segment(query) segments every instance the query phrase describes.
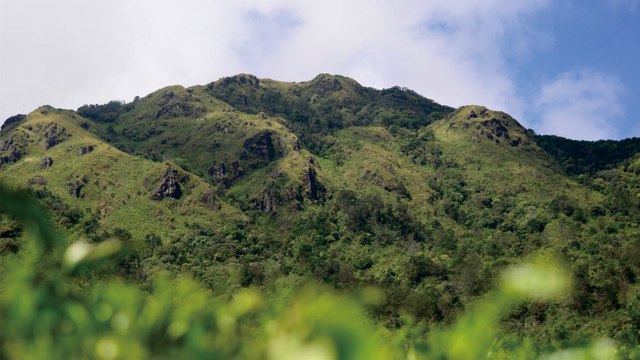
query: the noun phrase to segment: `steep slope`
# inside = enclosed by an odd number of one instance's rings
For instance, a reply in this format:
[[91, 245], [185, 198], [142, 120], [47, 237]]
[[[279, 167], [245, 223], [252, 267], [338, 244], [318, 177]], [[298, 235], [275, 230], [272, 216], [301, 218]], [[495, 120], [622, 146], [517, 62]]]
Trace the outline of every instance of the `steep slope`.
[[[240, 112], [226, 104], [203, 93], [201, 87], [187, 89], [177, 86], [160, 90], [134, 102], [117, 119], [100, 125], [96, 132], [123, 150], [142, 155], [154, 161], [169, 159], [209, 181], [221, 194], [242, 181], [252, 185], [241, 185], [233, 191], [234, 197], [241, 199], [241, 206], [249, 206], [269, 212], [275, 210], [282, 194], [287, 200], [302, 200], [310, 190], [305, 190], [309, 185], [309, 172], [315, 174], [309, 153], [300, 149], [298, 137], [286, 128], [284, 119], [269, 117], [262, 113], [251, 115]], [[309, 200], [317, 200], [321, 194], [310, 195]], [[282, 185], [274, 188], [276, 182]]]
[[166, 88], [128, 104], [111, 103], [101, 106], [83, 106], [78, 112], [96, 119], [101, 128], [92, 130], [124, 151], [141, 155], [155, 161], [169, 159], [204, 178], [217, 187], [220, 194], [227, 193], [240, 206], [257, 208], [272, 213], [278, 203], [296, 207], [303, 207], [305, 198], [312, 202], [324, 199], [326, 190], [332, 185], [322, 183], [323, 173], [307, 150], [319, 155], [330, 146], [330, 137], [342, 128], [372, 124], [380, 126], [398, 126], [412, 129], [429, 123], [451, 109], [424, 98], [407, 89], [394, 88], [381, 91], [363, 87], [352, 79], [324, 74], [304, 83], [284, 83], [243, 74], [187, 89], [177, 86]]
[[364, 87], [352, 79], [337, 75], [321, 74], [309, 81], [296, 83], [288, 83], [265, 79], [259, 79], [251, 75], [242, 74], [236, 76], [224, 78], [206, 85], [206, 93], [226, 102], [244, 112], [253, 113], [264, 112], [271, 115], [284, 116], [289, 122], [289, 126], [301, 139], [304, 146], [315, 152], [320, 152], [324, 145], [323, 136], [349, 126], [378, 125], [388, 126], [393, 125], [411, 128], [417, 128], [428, 124], [454, 110], [446, 106], [442, 106], [408, 89], [397, 87], [380, 90]]
[[442, 150], [459, 168], [468, 183], [477, 189], [496, 194], [506, 195], [518, 201], [529, 202], [547, 203], [561, 194], [573, 197], [572, 204], [586, 198], [596, 202], [599, 200], [597, 194], [592, 193], [576, 182], [563, 176], [561, 169], [535, 142], [532, 132], [524, 128], [515, 120], [506, 114], [489, 110], [483, 107], [467, 106], [459, 109], [449, 117], [433, 125], [429, 129], [439, 141]]
[[20, 125], [10, 131], [3, 131], [1, 138], [4, 159], [11, 158], [10, 162], [5, 162], [0, 170], [0, 180], [21, 187], [27, 187], [52, 211], [59, 223], [78, 237], [98, 241], [111, 236], [120, 237], [139, 250], [171, 243], [192, 235], [199, 229], [223, 229], [230, 221], [242, 221], [246, 218], [241, 213], [217, 198], [211, 186], [195, 175], [187, 172], [170, 162], [157, 163], [127, 154], [107, 144], [86, 130], [95, 126], [92, 122], [79, 116], [73, 112], [46, 107], [41, 107], [27, 116]]
[[[373, 310], [374, 315], [392, 328], [402, 322], [403, 311], [427, 322], [445, 321], [486, 293], [501, 269], [539, 251], [553, 253], [576, 275], [576, 296], [541, 309], [526, 303], [504, 321], [506, 331], [549, 340], [553, 337], [577, 338], [579, 334], [608, 334], [619, 328], [631, 328], [640, 265], [635, 258], [640, 217], [637, 156], [591, 176], [570, 177], [537, 136], [508, 115], [479, 106], [465, 106], [454, 111], [402, 88], [379, 90], [362, 87], [352, 79], [322, 74], [309, 82], [287, 83], [239, 75], [201, 86], [165, 88], [129, 103], [82, 106], [76, 113], [43, 107], [25, 118], [17, 117], [1, 132], [0, 179], [33, 189], [77, 237], [127, 236], [126, 230], [140, 247], [139, 263], [145, 273], [166, 269], [188, 272], [212, 289], [232, 289], [242, 286], [298, 286], [300, 279], [310, 277], [344, 290], [371, 284], [386, 289], [386, 302]], [[2, 224], [0, 237], [13, 239], [18, 235], [10, 225]]]

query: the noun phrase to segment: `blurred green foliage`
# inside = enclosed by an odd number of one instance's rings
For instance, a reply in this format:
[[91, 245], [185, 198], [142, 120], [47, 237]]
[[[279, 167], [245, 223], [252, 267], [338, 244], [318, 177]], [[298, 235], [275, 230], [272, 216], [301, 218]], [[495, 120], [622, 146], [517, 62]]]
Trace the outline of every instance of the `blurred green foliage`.
[[67, 245], [54, 233], [36, 202], [25, 193], [13, 190], [0, 183], [0, 210], [21, 223], [28, 233], [27, 250], [7, 258], [0, 283], [0, 357], [10, 359], [61, 359], [80, 358], [115, 359], [165, 358], [196, 359], [469, 359], [491, 358], [614, 359], [617, 350], [609, 340], [600, 340], [572, 349], [557, 349], [551, 344], [538, 344], [499, 333], [498, 322], [512, 307], [525, 301], [554, 301], [567, 295], [570, 282], [569, 276], [543, 257], [509, 269], [504, 274], [499, 287], [451, 325], [427, 329], [408, 315], [402, 328], [389, 330], [371, 320], [366, 314], [369, 307], [379, 305], [384, 295], [378, 290], [366, 288], [351, 294], [339, 294], [322, 286], [306, 285], [283, 277], [268, 295], [247, 289], [238, 291], [229, 296], [219, 296], [190, 279], [158, 275], [150, 289], [145, 290], [116, 278], [95, 275], [97, 268], [117, 254], [121, 246], [120, 240], [107, 240], [98, 244], [78, 243]]

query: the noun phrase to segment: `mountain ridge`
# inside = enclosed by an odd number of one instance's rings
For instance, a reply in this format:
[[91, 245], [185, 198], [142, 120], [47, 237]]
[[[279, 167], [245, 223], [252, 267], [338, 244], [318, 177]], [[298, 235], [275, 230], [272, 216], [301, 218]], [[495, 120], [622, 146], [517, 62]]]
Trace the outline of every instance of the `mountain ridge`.
[[[620, 150], [596, 163], [572, 150], [570, 141], [540, 137], [505, 113], [474, 105], [454, 109], [438, 104], [408, 89], [395, 88], [380, 90], [363, 87], [350, 78], [322, 74], [307, 82], [288, 83], [242, 74], [194, 87], [168, 86], [134, 101], [81, 106], [76, 112], [44, 106], [23, 117], [15, 117], [0, 130], [0, 180], [15, 187], [28, 188], [52, 214], [58, 227], [72, 237], [98, 243], [112, 237], [122, 238], [132, 250], [112, 272], [142, 285], [156, 273], [189, 274], [211, 289], [224, 292], [243, 287], [267, 287], [301, 278], [312, 278], [343, 290], [372, 284], [386, 290], [387, 300], [373, 311], [372, 316], [391, 328], [401, 320], [404, 311], [427, 323], [445, 322], [486, 293], [500, 269], [543, 250], [558, 255], [577, 278], [574, 297], [539, 311], [523, 305], [503, 327], [520, 335], [550, 340], [568, 323], [567, 338], [576, 339], [584, 332], [600, 336], [620, 326], [633, 326], [631, 305], [639, 291], [640, 265], [634, 257], [640, 219], [640, 167], [634, 139], [611, 145]], [[24, 241], [15, 223], [0, 217], [0, 247], [4, 254], [19, 252]], [[573, 173], [568, 163], [581, 163], [581, 170]], [[579, 150], [601, 145], [579, 143]]]

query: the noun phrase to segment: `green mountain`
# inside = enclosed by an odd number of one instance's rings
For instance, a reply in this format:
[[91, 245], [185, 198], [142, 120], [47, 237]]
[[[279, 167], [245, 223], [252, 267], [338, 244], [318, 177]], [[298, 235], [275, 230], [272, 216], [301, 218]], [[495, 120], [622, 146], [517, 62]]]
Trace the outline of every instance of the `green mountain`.
[[[128, 103], [81, 106], [76, 112], [44, 106], [27, 115], [9, 118], [0, 132], [0, 182], [27, 189], [48, 209], [57, 227], [71, 238], [97, 243], [119, 237], [130, 249], [105, 276], [120, 276], [143, 287], [154, 274], [167, 271], [174, 276], [189, 275], [218, 294], [231, 294], [243, 287], [258, 287], [270, 291], [283, 283], [296, 284], [309, 277], [343, 291], [372, 285], [384, 289], [386, 301], [372, 308], [370, 316], [392, 329], [403, 325], [406, 313], [427, 324], [447, 323], [494, 288], [499, 271], [536, 253], [553, 254], [574, 277], [574, 290], [568, 299], [547, 304], [525, 303], [512, 312], [501, 323], [502, 331], [549, 342], [569, 342], [605, 336], [627, 345], [640, 342], [640, 284], [640, 139], [586, 143], [535, 134], [507, 114], [476, 105], [455, 109], [435, 103], [410, 90], [398, 87], [381, 90], [364, 87], [350, 78], [322, 74], [308, 82], [286, 83], [242, 74], [192, 88], [170, 86]], [[0, 251], [4, 257], [21, 252], [26, 243], [19, 226], [7, 218], [0, 218]]]

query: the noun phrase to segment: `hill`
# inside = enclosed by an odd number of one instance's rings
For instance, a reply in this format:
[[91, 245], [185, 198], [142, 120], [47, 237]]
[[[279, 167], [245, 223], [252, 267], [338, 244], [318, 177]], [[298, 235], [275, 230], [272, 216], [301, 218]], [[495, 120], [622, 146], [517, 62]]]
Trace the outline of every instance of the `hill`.
[[[16, 187], [28, 188], [52, 214], [58, 227], [74, 238], [98, 243], [115, 236], [130, 244], [130, 252], [112, 272], [143, 286], [151, 275], [167, 270], [176, 277], [186, 273], [219, 294], [230, 294], [242, 287], [271, 288], [312, 278], [344, 291], [371, 285], [384, 289], [387, 300], [373, 308], [370, 315], [392, 329], [401, 326], [407, 313], [428, 324], [446, 323], [488, 293], [502, 269], [538, 252], [553, 253], [575, 277], [575, 294], [567, 300], [545, 305], [526, 303], [515, 310], [502, 322], [503, 331], [550, 342], [609, 336], [624, 344], [639, 340], [635, 308], [640, 300], [638, 249], [640, 210], [640, 162], [633, 139], [607, 143], [607, 147], [620, 149], [604, 160], [597, 149], [583, 157], [582, 147], [600, 149], [601, 145], [538, 136], [504, 113], [473, 105], [452, 110], [404, 88], [377, 90], [361, 86], [353, 79], [323, 74], [308, 82], [285, 83], [244, 74], [189, 88], [171, 86], [130, 102], [87, 105], [73, 111], [42, 107], [23, 117], [13, 117], [0, 132], [0, 180]], [[18, 226], [5, 218], [0, 223], [0, 249], [5, 254], [20, 252], [25, 243]]]

